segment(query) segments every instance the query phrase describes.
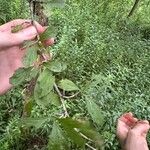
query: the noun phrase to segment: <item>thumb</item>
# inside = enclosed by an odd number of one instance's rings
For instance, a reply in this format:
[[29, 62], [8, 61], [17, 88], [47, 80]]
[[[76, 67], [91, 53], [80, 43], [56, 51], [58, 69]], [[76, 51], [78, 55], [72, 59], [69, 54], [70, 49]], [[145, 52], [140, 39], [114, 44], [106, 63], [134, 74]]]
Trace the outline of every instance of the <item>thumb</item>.
[[145, 121], [140, 121], [135, 125], [133, 129], [132, 128], [133, 133], [141, 135], [146, 136], [147, 133], [150, 128], [150, 126], [148, 121], [144, 120]]
[[46, 29], [39, 24], [40, 23], [35, 22], [35, 26], [30, 26], [14, 34], [16, 41], [17, 45], [19, 45], [23, 43], [25, 41], [36, 39], [34, 38], [39, 34], [43, 33], [45, 30]]
[[31, 26], [27, 28], [22, 30], [21, 31], [14, 34], [13, 33], [14, 40], [15, 38], [14, 42], [16, 45], [20, 45], [21, 44], [25, 41], [31, 40], [35, 39], [35, 38], [38, 34], [36, 28], [32, 26]]

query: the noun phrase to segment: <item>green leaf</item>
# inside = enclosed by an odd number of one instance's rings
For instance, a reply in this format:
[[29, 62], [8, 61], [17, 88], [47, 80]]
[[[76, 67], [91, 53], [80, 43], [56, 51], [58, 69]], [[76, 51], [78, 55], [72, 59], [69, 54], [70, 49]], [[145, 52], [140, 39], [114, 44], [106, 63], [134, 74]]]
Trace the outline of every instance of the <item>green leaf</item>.
[[32, 118], [28, 117], [30, 118], [23, 118], [21, 122], [23, 126], [24, 125], [27, 127], [35, 127], [37, 129], [41, 127], [42, 127], [43, 123], [45, 123], [46, 122], [48, 118]]
[[19, 69], [15, 72], [15, 73], [10, 79], [10, 83], [15, 86], [21, 85], [22, 83], [26, 81], [26, 79], [30, 77], [30, 73], [32, 68], [21, 68]]
[[48, 27], [45, 32], [44, 31], [41, 35], [40, 33], [40, 41], [44, 41], [48, 39], [53, 37], [53, 39], [56, 35], [56, 28], [55, 28], [51, 26], [52, 27]]
[[31, 99], [27, 99], [25, 100], [24, 109], [24, 115], [26, 116], [30, 116], [31, 114], [33, 104], [33, 100]]
[[88, 99], [86, 99], [86, 104], [88, 112], [92, 118], [92, 119], [96, 124], [100, 126], [101, 125], [103, 124], [103, 120], [105, 120], [103, 118], [102, 111], [96, 103], [91, 99], [86, 98]]
[[67, 67], [67, 65], [66, 64], [61, 62], [57, 60], [54, 60], [56, 61], [46, 63], [45, 66], [46, 67], [48, 67], [46, 68], [54, 72], [60, 72], [64, 71]]
[[87, 118], [80, 117], [76, 120], [80, 123], [78, 123], [78, 127], [79, 131], [87, 137], [95, 142], [97, 146], [100, 146], [98, 147], [102, 146], [103, 142], [101, 135], [97, 132], [99, 131], [97, 131], [92, 127], [90, 121], [89, 123], [89, 119], [88, 121]]
[[34, 91], [34, 98], [38, 105], [42, 106], [43, 107], [47, 106], [51, 101], [50, 100], [50, 94], [53, 89], [53, 86], [55, 82], [55, 78], [52, 74], [50, 70], [46, 69], [44, 70], [43, 71], [38, 78], [37, 81]]
[[[72, 130], [77, 129], [78, 129], [78, 131], [95, 142], [98, 147], [101, 147], [103, 143], [103, 141], [99, 133], [90, 126], [89, 122], [84, 120], [82, 121], [83, 120], [77, 121], [79, 120], [74, 120], [71, 118], [60, 118], [62, 119], [58, 119], [58, 120], [68, 134], [67, 133], [68, 137], [69, 137], [74, 141], [75, 136], [74, 138], [74, 136], [70, 137], [72, 135], [70, 135]], [[77, 131], [76, 133], [80, 136], [80, 135]], [[78, 141], [75, 141], [76, 145]]]
[[23, 63], [25, 67], [29, 67], [33, 65], [35, 63], [33, 62], [37, 62], [36, 61], [38, 57], [38, 56], [37, 52], [39, 48], [37, 44], [35, 45], [30, 46], [32, 47], [28, 47], [24, 58], [23, 59]]
[[72, 118], [61, 118], [63, 119], [58, 119], [58, 120], [62, 126], [66, 133], [69, 138], [76, 144], [82, 147], [85, 145], [85, 139], [82, 138], [80, 134], [76, 131], [75, 132], [75, 128], [79, 128], [79, 122], [71, 119]]
[[39, 85], [42, 90], [41, 93], [43, 94], [40, 96], [44, 96], [48, 94], [46, 93], [49, 93], [53, 88], [53, 86], [55, 82], [55, 78], [52, 74], [52, 72], [47, 69], [45, 69], [40, 75], [38, 79], [37, 80], [38, 85]]
[[60, 100], [58, 95], [53, 92], [50, 92], [49, 97], [50, 95], [50, 103], [56, 106], [60, 106], [61, 104]]
[[38, 75], [39, 71], [39, 69], [37, 68], [32, 68], [32, 69], [30, 73], [30, 79], [34, 78]]
[[[50, 104], [57, 106], [60, 106], [61, 105], [58, 95], [54, 93], [52, 91], [46, 95], [42, 97], [36, 98], [36, 103], [41, 106], [44, 107], [48, 106]], [[35, 88], [37, 88], [36, 86]]]
[[64, 90], [65, 91], [78, 91], [79, 89], [73, 82], [67, 79], [64, 79], [60, 81], [58, 85], [59, 87], [60, 88]]
[[90, 139], [94, 141], [97, 146], [101, 147], [103, 143], [102, 137], [100, 135], [95, 129], [90, 126], [89, 127], [89, 122], [83, 122], [80, 126], [79, 131], [80, 129], [80, 132]]
[[63, 150], [64, 149], [64, 145], [66, 145], [66, 141], [64, 137], [63, 132], [59, 126], [58, 123], [54, 122], [53, 126], [52, 131], [49, 137], [48, 149], [51, 150], [55, 150], [53, 149], [58, 150]]
[[48, 94], [42, 97], [39, 97], [35, 99], [37, 104], [40, 106], [44, 108], [48, 106], [49, 106], [50, 102], [51, 102], [50, 99], [50, 94], [48, 92]]
[[49, 94], [45, 95], [46, 96], [41, 97], [40, 93], [37, 89], [41, 90], [40, 89], [39, 87], [38, 89], [36, 85], [35, 87], [34, 94], [34, 98], [37, 104], [43, 108], [47, 107], [50, 102]]
[[38, 43], [34, 41], [24, 41], [22, 48], [28, 48]]

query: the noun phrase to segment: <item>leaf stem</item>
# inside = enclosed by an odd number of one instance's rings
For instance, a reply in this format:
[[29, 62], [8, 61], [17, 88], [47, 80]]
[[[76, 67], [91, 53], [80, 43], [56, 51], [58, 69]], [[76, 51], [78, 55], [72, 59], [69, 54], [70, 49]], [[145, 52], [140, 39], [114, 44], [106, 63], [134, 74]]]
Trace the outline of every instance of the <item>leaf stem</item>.
[[35, 2], [37, 1], [31, 0], [30, 4], [30, 8], [31, 18], [31, 23], [35, 28], [37, 32], [37, 41], [41, 40], [40, 39], [39, 33], [34, 19], [34, 6], [35, 8], [34, 3]]
[[79, 94], [79, 92], [77, 93], [73, 94], [75, 95], [68, 96], [62, 95], [63, 98], [68, 99], [73, 98]]
[[63, 97], [56, 84], [57, 83], [54, 83], [54, 87], [60, 98], [60, 100], [62, 104], [65, 115], [64, 117], [67, 118], [65, 117], [69, 117], [69, 115], [66, 107], [65, 104]]
[[85, 145], [91, 149], [93, 150], [97, 150], [96, 149], [87, 143]]
[[80, 134], [83, 138], [91, 142], [93, 142], [93, 140], [92, 140], [86, 136], [82, 133], [81, 133], [79, 129], [75, 128], [73, 129]]
[[[73, 129], [80, 134], [83, 138], [91, 142], [95, 142], [89, 138], [82, 133], [76, 128]], [[95, 148], [91, 146], [87, 143], [85, 145], [91, 149], [93, 150], [97, 150]]]
[[36, 24], [34, 20], [32, 20], [32, 24], [35, 28], [37, 32], [37, 36], [35, 37], [37, 37], [37, 41], [40, 41], [40, 37]]

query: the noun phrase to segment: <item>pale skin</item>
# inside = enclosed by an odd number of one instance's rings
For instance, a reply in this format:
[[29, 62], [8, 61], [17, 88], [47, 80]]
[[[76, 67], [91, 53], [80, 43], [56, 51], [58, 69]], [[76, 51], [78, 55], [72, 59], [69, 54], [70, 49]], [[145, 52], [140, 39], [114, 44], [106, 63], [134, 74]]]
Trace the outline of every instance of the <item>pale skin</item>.
[[[26, 49], [21, 48], [24, 41], [35, 40], [37, 35], [44, 32], [46, 28], [41, 26], [41, 25], [36, 22], [36, 29], [32, 24], [30, 25], [28, 24], [32, 21], [27, 20], [17, 19], [5, 24], [1, 26], [0, 27], [0, 95], [1, 95], [7, 92], [12, 86], [9, 80], [10, 78], [18, 68], [23, 67], [22, 60], [23, 56], [25, 55]], [[117, 135], [118, 137], [123, 150], [148, 150], [148, 148], [146, 138], [147, 133], [150, 127], [149, 122], [147, 121], [138, 121], [138, 119], [133, 117], [133, 113], [127, 113], [123, 115], [118, 119], [117, 128]], [[23, 29], [20, 31], [16, 33], [12, 33], [12, 27], [22, 24], [23, 24]], [[52, 45], [54, 43], [54, 39], [48, 39], [44, 42], [46, 46]]]
[[[24, 41], [35, 40], [37, 35], [44, 32], [46, 28], [47, 27], [43, 27], [38, 23], [36, 21], [36, 28], [32, 25], [30, 20], [26, 20], [18, 19], [16, 20], [14, 20], [1, 26], [0, 27], [0, 95], [4, 94], [7, 91], [12, 87], [9, 80], [10, 78], [14, 73], [17, 69], [23, 66], [22, 61], [22, 59], [24, 55], [26, 50], [24, 49], [23, 51], [21, 48]], [[23, 27], [24, 28], [20, 31], [16, 33], [12, 33], [12, 28], [17, 25], [22, 25]], [[45, 42], [46, 46], [51, 45], [54, 43], [54, 39], [47, 39]]]
[[117, 135], [119, 139], [120, 143], [122, 147], [122, 150], [149, 150], [148, 147], [146, 139], [146, 136], [150, 127], [149, 122], [145, 120], [140, 121], [136, 118], [132, 116], [134, 115], [131, 113], [127, 113], [123, 115], [118, 119], [117, 128]]

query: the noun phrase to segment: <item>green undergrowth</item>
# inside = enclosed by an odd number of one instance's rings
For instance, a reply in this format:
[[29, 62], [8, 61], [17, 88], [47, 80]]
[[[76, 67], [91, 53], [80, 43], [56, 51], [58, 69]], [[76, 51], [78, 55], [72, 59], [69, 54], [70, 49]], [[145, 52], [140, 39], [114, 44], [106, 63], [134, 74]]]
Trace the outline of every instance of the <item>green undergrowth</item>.
[[[118, 150], [120, 149], [118, 141], [116, 137], [116, 123], [119, 116], [126, 112], [133, 112], [134, 115], [140, 119], [145, 119], [150, 120], [150, 47], [150, 17], [147, 15], [150, 10], [150, 6], [148, 1], [144, 0], [131, 18], [126, 18], [133, 4], [134, 3], [128, 0], [111, 1], [107, 0], [105, 2], [97, 0], [94, 1], [90, 0], [86, 1], [82, 0], [66, 0], [66, 6], [62, 9], [53, 9], [50, 20], [54, 25], [58, 27], [57, 43], [52, 48], [54, 55], [54, 57], [66, 63], [68, 67], [66, 71], [57, 75], [59, 79], [67, 78], [75, 82], [81, 90], [81, 93], [73, 99], [68, 99], [66, 102], [67, 108], [71, 117], [76, 118], [82, 118], [87, 119], [102, 136], [106, 150]], [[22, 87], [18, 87], [20, 88], [14, 89], [4, 96], [0, 97], [0, 150], [8, 150], [47, 149], [48, 138], [52, 128], [52, 122], [51, 117], [58, 112], [61, 112], [61, 108], [49, 106], [47, 109], [43, 109], [35, 104], [34, 105], [31, 115], [33, 117], [47, 117], [49, 118], [40, 129], [33, 128], [29, 130], [28, 129], [26, 134], [20, 129], [19, 120], [22, 114], [23, 106], [23, 99], [21, 95]], [[101, 111], [102, 114], [96, 114], [95, 119], [98, 115], [103, 118], [101, 125], [96, 124], [86, 104], [86, 100], [87, 98], [96, 103]], [[73, 145], [69, 149], [80, 149], [74, 145]], [[12, 13], [13, 17], [9, 18], [17, 17]], [[148, 135], [148, 139], [150, 139], [150, 135]]]
[[25, 19], [29, 17], [29, 13], [28, 4], [25, 0], [0, 0], [0, 25], [4, 23], [13, 19], [19, 18], [23, 18], [21, 19], [25, 18]]

